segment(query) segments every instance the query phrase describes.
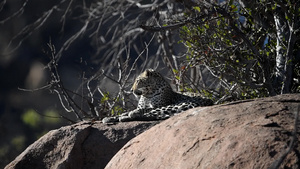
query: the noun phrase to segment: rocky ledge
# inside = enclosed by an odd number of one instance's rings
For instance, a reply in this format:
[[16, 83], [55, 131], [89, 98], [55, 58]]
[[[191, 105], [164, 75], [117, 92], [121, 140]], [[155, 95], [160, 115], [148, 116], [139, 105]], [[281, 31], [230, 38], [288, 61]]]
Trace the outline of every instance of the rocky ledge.
[[239, 169], [244, 168], [251, 169], [263, 168], [276, 169], [278, 164], [281, 168], [300, 168], [300, 148], [299, 139], [300, 127], [299, 122], [297, 128], [297, 136], [295, 137], [295, 115], [300, 104], [300, 94], [292, 94], [260, 99], [243, 101], [222, 105], [218, 105], [210, 107], [201, 107], [190, 110], [169, 119], [155, 126], [128, 142], [112, 159], [106, 167], [106, 169], [127, 168], [172, 169], [191, 169], [202, 168], [219, 169], [232, 168]]
[[276, 168], [279, 164], [279, 168], [300, 168], [300, 149], [299, 142], [300, 124], [295, 128], [295, 116], [300, 103], [300, 94], [290, 94], [260, 99], [243, 101], [207, 107], [200, 107], [189, 110], [162, 122], [133, 122], [119, 123], [115, 125], [106, 125], [99, 122], [83, 122], [51, 131], [42, 137], [30, 146], [5, 168], [62, 168], [66, 169], [89, 168], [105, 168], [109, 169], [124, 168], [149, 168], [153, 169], [164, 168], [238, 168]]

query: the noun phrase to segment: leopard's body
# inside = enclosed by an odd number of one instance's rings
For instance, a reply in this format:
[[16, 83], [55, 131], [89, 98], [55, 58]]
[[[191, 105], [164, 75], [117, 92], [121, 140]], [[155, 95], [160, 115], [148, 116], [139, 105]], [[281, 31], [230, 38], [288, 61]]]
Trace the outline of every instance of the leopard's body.
[[125, 113], [115, 117], [107, 117], [102, 120], [104, 124], [105, 123], [115, 122], [122, 121], [130, 121], [141, 120], [145, 121], [150, 120], [161, 120], [166, 119], [173, 115], [192, 108], [200, 106], [208, 106], [213, 105], [212, 100], [199, 97], [192, 97], [178, 93], [173, 91], [169, 83], [165, 80], [161, 74], [157, 72], [152, 69], [148, 69], [137, 77], [131, 89], [135, 95], [139, 95], [140, 97], [138, 105], [136, 109], [132, 111]]

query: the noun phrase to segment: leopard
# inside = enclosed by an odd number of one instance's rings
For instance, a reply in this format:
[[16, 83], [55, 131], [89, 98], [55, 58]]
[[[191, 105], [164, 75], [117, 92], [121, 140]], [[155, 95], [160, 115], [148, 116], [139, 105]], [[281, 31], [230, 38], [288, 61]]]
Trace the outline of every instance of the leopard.
[[153, 69], [147, 69], [137, 77], [134, 82], [132, 86], [131, 91], [135, 95], [139, 97], [137, 108], [133, 110], [114, 117], [106, 117], [102, 119], [103, 124], [104, 123], [124, 122], [131, 121], [145, 121], [164, 120], [172, 116], [187, 110], [200, 106], [210, 106], [214, 104], [212, 100], [210, 99], [198, 96], [190, 96], [174, 91], [171, 86], [165, 78], [157, 71]]

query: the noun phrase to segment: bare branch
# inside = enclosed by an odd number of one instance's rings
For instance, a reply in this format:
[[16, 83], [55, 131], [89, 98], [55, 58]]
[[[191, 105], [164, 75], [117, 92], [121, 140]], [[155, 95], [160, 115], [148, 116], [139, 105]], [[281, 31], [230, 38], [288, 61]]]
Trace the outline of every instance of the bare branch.
[[[12, 14], [12, 15], [1, 21], [0, 20], [0, 25], [6, 23], [8, 21], [13, 19], [18, 16], [22, 15], [27, 4], [28, 0], [25, 0], [25, 2], [23, 2], [23, 4], [21, 8], [17, 11]], [[2, 10], [4, 5], [5, 5], [6, 1], [7, 0], [3, 0], [0, 4], [0, 11]]]

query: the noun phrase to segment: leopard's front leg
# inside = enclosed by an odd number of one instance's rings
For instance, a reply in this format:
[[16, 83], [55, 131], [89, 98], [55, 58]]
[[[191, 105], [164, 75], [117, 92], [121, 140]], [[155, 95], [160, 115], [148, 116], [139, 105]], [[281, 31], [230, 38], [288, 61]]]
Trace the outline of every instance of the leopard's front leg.
[[128, 117], [128, 112], [124, 112], [126, 113], [122, 113], [121, 115], [110, 117], [106, 117], [102, 119], [102, 123], [111, 123], [120, 122], [122, 118], [126, 119], [124, 118]]
[[112, 123], [119, 122], [136, 121], [141, 120], [143, 121], [148, 120], [152, 120], [154, 119], [147, 117], [149, 116], [145, 116], [145, 113], [147, 113], [151, 111], [153, 109], [149, 108], [144, 108], [146, 109], [136, 109], [129, 112], [124, 113], [118, 116], [112, 117], [106, 117], [103, 119], [102, 120], [103, 123]]

